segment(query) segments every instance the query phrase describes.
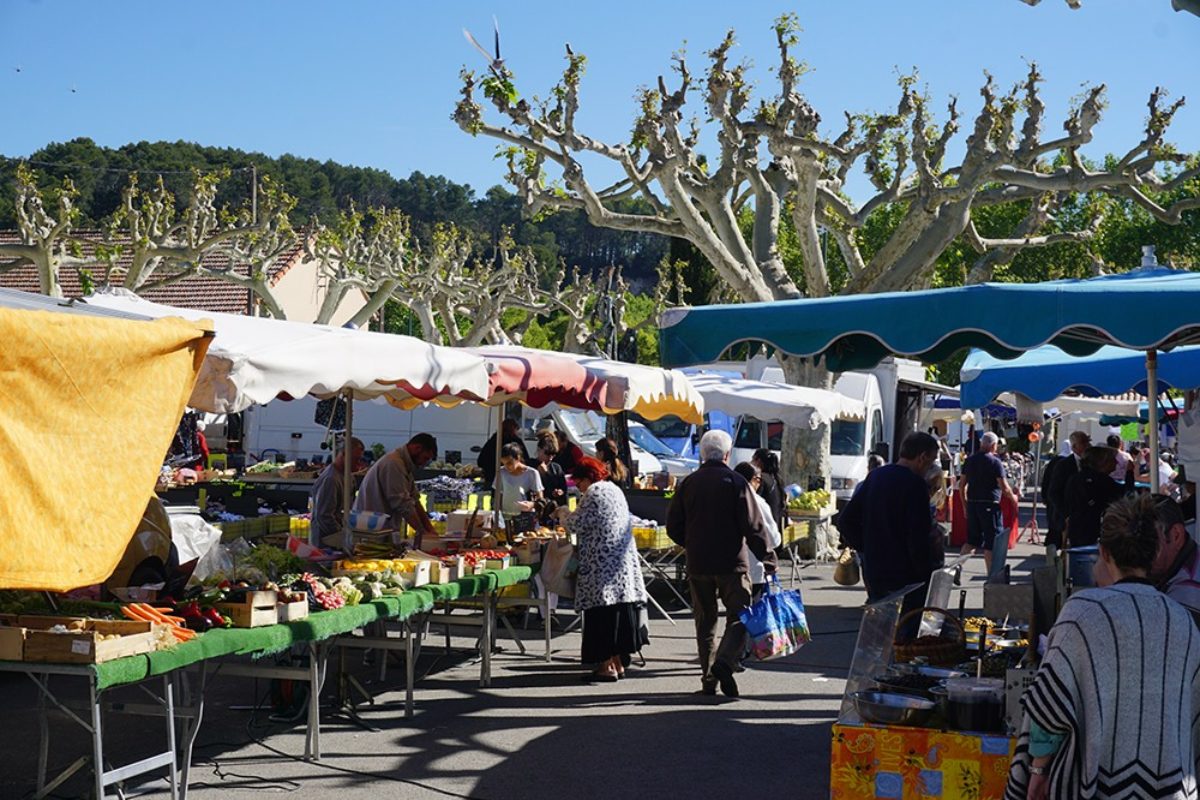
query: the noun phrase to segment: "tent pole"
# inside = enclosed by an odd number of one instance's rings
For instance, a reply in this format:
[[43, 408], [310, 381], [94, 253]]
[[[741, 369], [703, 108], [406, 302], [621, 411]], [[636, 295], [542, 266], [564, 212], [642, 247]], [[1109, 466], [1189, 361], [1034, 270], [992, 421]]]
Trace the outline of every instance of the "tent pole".
[[345, 393], [345, 412], [346, 422], [342, 445], [343, 459], [343, 516], [344, 548], [348, 554], [352, 551], [352, 539], [349, 520], [353, 495], [354, 494], [352, 453], [353, 401], [352, 390], [347, 389]]
[[1155, 494], [1159, 493], [1161, 477], [1159, 473], [1159, 432], [1157, 362], [1157, 353], [1155, 349], [1149, 349], [1146, 354], [1147, 382], [1147, 398], [1149, 402], [1149, 435], [1150, 461], [1149, 465], [1151, 492]]
[[[493, 536], [499, 531], [500, 525], [501, 508], [503, 492], [502, 488], [503, 484], [501, 473], [501, 458], [503, 443], [504, 405], [503, 402], [497, 406], [498, 415], [497, 420], [495, 456], [495, 484], [493, 510]], [[495, 537], [499, 540], [499, 536]]]

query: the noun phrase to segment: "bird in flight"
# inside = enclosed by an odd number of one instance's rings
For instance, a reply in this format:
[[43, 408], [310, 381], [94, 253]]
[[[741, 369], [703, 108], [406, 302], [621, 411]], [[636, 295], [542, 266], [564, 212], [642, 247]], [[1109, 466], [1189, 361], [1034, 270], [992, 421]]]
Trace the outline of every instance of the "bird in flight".
[[489, 63], [489, 68], [498, 78], [506, 72], [500, 49], [500, 35], [498, 21], [494, 15], [493, 19], [494, 27], [494, 43], [495, 51], [494, 55], [481, 45], [467, 29], [462, 30], [467, 41], [478, 50]]

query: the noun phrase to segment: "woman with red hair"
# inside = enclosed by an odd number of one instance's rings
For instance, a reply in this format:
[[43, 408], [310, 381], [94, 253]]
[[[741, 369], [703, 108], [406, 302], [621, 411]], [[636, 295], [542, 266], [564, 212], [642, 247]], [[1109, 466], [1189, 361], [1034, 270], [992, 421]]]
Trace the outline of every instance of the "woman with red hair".
[[626, 500], [620, 487], [610, 481], [607, 467], [597, 459], [584, 456], [570, 472], [582, 496], [577, 510], [564, 518], [564, 526], [576, 537], [578, 567], [575, 606], [584, 616], [582, 663], [597, 665], [587, 679], [613, 683], [623, 676], [633, 654], [650, 641], [641, 620], [641, 608], [648, 599], [632, 534], [631, 518]]

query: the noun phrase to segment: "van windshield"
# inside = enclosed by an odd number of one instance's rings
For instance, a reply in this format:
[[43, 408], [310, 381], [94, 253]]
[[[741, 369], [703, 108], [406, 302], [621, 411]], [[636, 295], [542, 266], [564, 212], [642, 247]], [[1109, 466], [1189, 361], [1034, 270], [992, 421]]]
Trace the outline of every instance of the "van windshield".
[[835, 420], [831, 426], [831, 455], [858, 456], [865, 454], [865, 421]]

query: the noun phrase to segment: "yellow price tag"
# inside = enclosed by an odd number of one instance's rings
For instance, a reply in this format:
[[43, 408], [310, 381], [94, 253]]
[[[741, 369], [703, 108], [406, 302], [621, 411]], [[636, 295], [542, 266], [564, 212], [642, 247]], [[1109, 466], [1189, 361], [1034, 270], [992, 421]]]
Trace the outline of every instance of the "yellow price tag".
[[486, 511], [490, 511], [492, 507], [492, 497], [489, 495], [484, 495], [482, 498], [482, 510]]
[[577, 504], [577, 498], [572, 496], [568, 498], [568, 507], [570, 511], [575, 511]]
[[467, 499], [467, 511], [474, 511], [478, 509], [479, 501], [479, 495], [475, 494], [470, 494]]

